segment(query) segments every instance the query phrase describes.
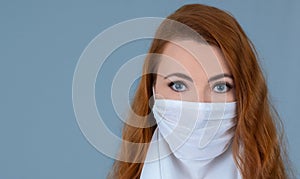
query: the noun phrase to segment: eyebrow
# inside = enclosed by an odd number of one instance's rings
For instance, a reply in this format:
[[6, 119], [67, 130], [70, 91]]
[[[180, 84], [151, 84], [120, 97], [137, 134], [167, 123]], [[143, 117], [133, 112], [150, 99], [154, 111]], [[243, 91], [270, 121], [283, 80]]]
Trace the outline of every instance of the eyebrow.
[[223, 73], [225, 74], [219, 74], [210, 78], [208, 81], [209, 82], [216, 80], [221, 78], [228, 77], [232, 79], [233, 79], [233, 76], [229, 74]]
[[171, 74], [170, 74], [164, 77], [164, 79], [168, 78], [172, 76], [176, 76], [187, 80], [193, 82], [192, 78], [182, 73], [173, 73]]
[[[193, 82], [192, 78], [182, 73], [173, 73], [171, 74], [170, 74], [164, 77], [164, 79], [168, 78], [172, 76], [176, 76], [187, 80]], [[221, 78], [228, 77], [232, 79], [233, 79], [233, 76], [229, 74], [223, 73], [225, 74], [219, 74], [210, 78], [208, 81], [209, 82], [214, 81]]]

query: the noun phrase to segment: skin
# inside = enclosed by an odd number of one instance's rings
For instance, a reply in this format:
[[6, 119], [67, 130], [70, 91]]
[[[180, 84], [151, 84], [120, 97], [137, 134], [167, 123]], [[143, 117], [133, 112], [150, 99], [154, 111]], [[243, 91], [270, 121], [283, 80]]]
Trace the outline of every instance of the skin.
[[154, 88], [157, 100], [161, 98], [197, 102], [231, 102], [235, 101], [235, 91], [233, 78], [225, 59], [221, 52], [217, 47], [191, 40], [178, 40], [173, 43], [168, 43], [163, 52], [163, 57], [162, 57], [158, 67], [156, 82]]

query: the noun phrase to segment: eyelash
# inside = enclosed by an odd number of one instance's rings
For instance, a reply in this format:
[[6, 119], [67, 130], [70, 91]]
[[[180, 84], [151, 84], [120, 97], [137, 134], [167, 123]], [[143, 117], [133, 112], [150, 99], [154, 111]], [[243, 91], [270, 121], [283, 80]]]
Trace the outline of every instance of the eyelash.
[[[229, 90], [225, 92], [225, 93], [230, 91], [233, 87], [233, 85], [227, 82], [216, 82], [212, 87], [212, 91], [216, 86], [221, 85], [226, 85], [226, 86], [228, 89]], [[215, 92], [218, 93], [223, 93], [221, 92]]]
[[[224, 92], [225, 93], [230, 91], [233, 87], [233, 85], [228, 82], [217, 82], [212, 86], [211, 90], [212, 89], [213, 92], [214, 90], [214, 88], [219, 85], [226, 85], [226, 86], [228, 89], [228, 91]], [[186, 89], [188, 89], [188, 87], [185, 82], [181, 81], [177, 80], [179, 81], [173, 81], [169, 83], [168, 84], [168, 85], [173, 91], [178, 92], [182, 92], [184, 91], [179, 91], [172, 88], [174, 87], [171, 87], [177, 83], [179, 83], [185, 86]], [[215, 92], [217, 93], [221, 93], [223, 92]]]
[[178, 81], [173, 81], [169, 83], [168, 84], [168, 85], [171, 89], [172, 90], [176, 92], [180, 92], [182, 91], [178, 91], [172, 88], [173, 85], [177, 83], [179, 83], [185, 86], [186, 89], [188, 89], [188, 88], [185, 82], [177, 80]]

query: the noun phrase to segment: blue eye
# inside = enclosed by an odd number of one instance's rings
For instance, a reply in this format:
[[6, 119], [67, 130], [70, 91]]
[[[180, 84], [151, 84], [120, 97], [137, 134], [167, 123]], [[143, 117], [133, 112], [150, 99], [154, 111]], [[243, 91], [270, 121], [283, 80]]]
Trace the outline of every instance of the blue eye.
[[232, 90], [232, 85], [228, 83], [220, 83], [213, 86], [213, 91], [217, 92], [218, 93], [225, 93], [229, 91], [231, 88]]
[[182, 92], [186, 90], [187, 88], [185, 84], [181, 81], [177, 81], [173, 82], [170, 82], [168, 86], [173, 90], [177, 92]]

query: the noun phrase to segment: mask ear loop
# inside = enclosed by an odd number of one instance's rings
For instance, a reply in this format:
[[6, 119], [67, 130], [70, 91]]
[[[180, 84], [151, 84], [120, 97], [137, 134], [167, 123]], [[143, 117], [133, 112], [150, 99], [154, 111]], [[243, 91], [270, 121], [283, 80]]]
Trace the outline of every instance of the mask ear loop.
[[156, 100], [155, 97], [155, 93], [154, 86], [152, 86], [152, 93], [154, 94], [152, 94], [154, 101]]
[[[159, 138], [159, 134], [157, 134], [157, 140], [158, 144], [157, 145], [158, 159], [159, 165], [160, 179], [162, 179], [162, 166], [161, 162], [160, 149], [160, 145], [159, 147], [160, 142]], [[156, 94], [155, 93], [154, 86], [152, 86], [152, 91], [153, 95], [152, 93], [154, 104], [156, 99], [155, 96]], [[159, 130], [158, 128], [157, 130]]]

